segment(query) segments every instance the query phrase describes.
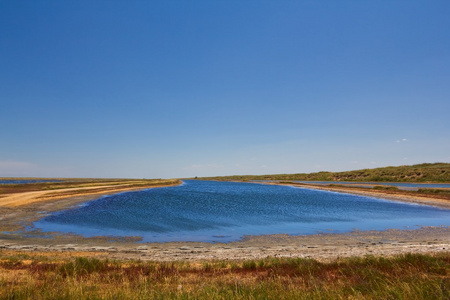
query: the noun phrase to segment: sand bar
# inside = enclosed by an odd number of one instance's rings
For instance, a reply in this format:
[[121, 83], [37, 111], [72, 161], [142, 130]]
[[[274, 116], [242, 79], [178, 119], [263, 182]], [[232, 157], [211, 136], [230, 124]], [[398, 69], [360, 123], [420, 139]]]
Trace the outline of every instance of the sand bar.
[[353, 187], [349, 187], [344, 185], [340, 186], [330, 186], [318, 184], [290, 183], [284, 183], [268, 182], [263, 184], [276, 185], [283, 185], [311, 189], [343, 193], [378, 198], [403, 202], [414, 203], [433, 206], [448, 209], [450, 209], [450, 199], [447, 197], [442, 197], [438, 195], [426, 195], [420, 194], [416, 195], [413, 193], [403, 190], [394, 191], [390, 190], [379, 190], [367, 188]]
[[66, 188], [54, 190], [43, 190], [8, 194], [0, 196], [0, 207], [15, 207], [28, 205], [32, 203], [43, 202], [50, 200], [57, 200], [75, 196], [87, 196], [94, 195], [98, 196], [128, 191], [142, 190], [142, 189], [159, 187], [170, 186], [180, 184], [177, 180], [172, 183], [151, 184], [138, 187], [134, 186], [133, 182], [129, 183], [109, 185], [102, 184], [90, 186], [83, 186], [70, 188]]

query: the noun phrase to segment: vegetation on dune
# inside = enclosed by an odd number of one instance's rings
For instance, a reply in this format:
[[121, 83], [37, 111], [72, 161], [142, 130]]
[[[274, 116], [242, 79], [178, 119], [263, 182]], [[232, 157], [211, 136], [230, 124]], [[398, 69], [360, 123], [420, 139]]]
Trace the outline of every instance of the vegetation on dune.
[[426, 163], [408, 166], [394, 166], [379, 168], [340, 172], [325, 172], [290, 174], [260, 175], [227, 176], [200, 178], [202, 179], [225, 180], [237, 180], [241, 181], [250, 180], [286, 180], [309, 181], [346, 181], [369, 182], [450, 182], [450, 163]]
[[267, 258], [262, 260], [193, 262], [169, 262], [113, 261], [80, 257], [69, 259], [65, 258], [52, 258], [36, 254], [13, 254], [0, 252], [0, 298], [5, 299], [205, 299], [366, 299], [448, 299], [450, 295], [450, 253], [435, 255], [409, 254], [387, 258], [370, 256], [341, 259], [328, 263], [322, 263], [312, 259], [294, 258]]

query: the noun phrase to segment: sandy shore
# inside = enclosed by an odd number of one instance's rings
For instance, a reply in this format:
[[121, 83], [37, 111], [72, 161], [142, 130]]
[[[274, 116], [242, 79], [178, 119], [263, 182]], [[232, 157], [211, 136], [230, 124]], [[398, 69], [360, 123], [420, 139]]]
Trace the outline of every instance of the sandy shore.
[[160, 243], [147, 243], [143, 244], [124, 241], [113, 242], [98, 238], [82, 239], [75, 237], [49, 240], [44, 243], [32, 239], [25, 241], [0, 239], [0, 250], [5, 251], [29, 251], [70, 256], [93, 256], [101, 258], [161, 261], [188, 260], [192, 261], [215, 260], [232, 260], [259, 259], [269, 257], [293, 257], [312, 258], [322, 261], [329, 261], [342, 257], [346, 257], [370, 255], [383, 255], [388, 256], [407, 253], [431, 253], [448, 252], [450, 248], [450, 227], [425, 227], [420, 229], [410, 230], [363, 231], [356, 231], [344, 234], [320, 234], [304, 236], [273, 235], [267, 236], [253, 236], [245, 237], [242, 241], [225, 244], [221, 243], [188, 243], [184, 242]]
[[74, 198], [75, 195], [79, 197], [82, 196], [92, 196], [96, 197], [128, 191], [135, 191], [144, 189], [177, 185], [182, 182], [176, 182], [173, 184], [167, 184], [163, 183], [159, 184], [144, 185], [139, 187], [134, 186], [133, 183], [116, 184], [112, 185], [104, 184], [89, 186], [85, 186], [69, 188], [65, 188], [54, 190], [43, 190], [8, 194], [0, 196], [0, 207], [17, 207], [29, 205], [35, 203], [40, 203], [68, 198]]
[[[325, 262], [340, 257], [371, 255], [393, 255], [403, 253], [427, 253], [448, 252], [450, 248], [450, 227], [428, 227], [417, 229], [377, 231], [355, 231], [343, 234], [335, 234], [327, 233], [302, 236], [276, 235], [248, 236], [237, 242], [227, 243], [198, 243], [190, 242], [154, 243], [139, 243], [140, 237], [117, 238], [113, 237], [104, 237], [84, 238], [80, 236], [56, 233], [44, 234], [37, 231], [23, 231], [24, 227], [43, 216], [42, 211], [51, 212], [66, 208], [99, 197], [100, 194], [79, 194], [74, 197], [45, 197], [17, 205], [0, 205], [0, 251], [30, 251], [46, 253], [50, 255], [91, 256], [121, 259], [136, 259], [162, 261], [185, 260], [227, 260], [256, 259], [268, 257], [311, 257]], [[343, 188], [310, 186], [310, 188], [349, 193], [400, 201], [409, 201], [434, 205], [449, 208], [448, 203], [441, 199], [408, 196], [394, 195], [380, 191], [359, 191]], [[109, 189], [106, 194], [113, 193]]]

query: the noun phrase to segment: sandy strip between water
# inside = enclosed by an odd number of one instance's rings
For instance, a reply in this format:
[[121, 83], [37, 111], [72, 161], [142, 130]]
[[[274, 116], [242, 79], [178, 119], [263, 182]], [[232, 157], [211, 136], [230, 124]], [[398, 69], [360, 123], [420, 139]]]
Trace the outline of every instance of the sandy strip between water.
[[75, 198], [74, 195], [78, 197], [83, 196], [91, 196], [95, 197], [129, 191], [136, 191], [151, 188], [172, 186], [177, 184], [166, 185], [168, 184], [154, 185], [154, 184], [138, 188], [134, 187], [129, 184], [123, 184], [119, 185], [99, 185], [87, 187], [79, 187], [51, 190], [32, 191], [28, 192], [16, 193], [0, 196], [0, 207], [17, 207], [24, 206], [36, 203], [40, 203], [57, 200], [68, 198]]
[[[41, 211], [53, 211], [75, 205], [98, 197], [98, 195], [87, 195], [60, 199], [48, 199], [44, 202], [34, 202], [18, 207], [0, 207], [0, 221], [1, 231], [5, 231], [8, 226], [17, 230], [9, 233], [0, 232], [0, 250], [5, 251], [29, 251], [45, 253], [49, 255], [78, 256], [91, 256], [115, 259], [133, 259], [161, 261], [187, 260], [191, 261], [214, 260], [232, 260], [255, 259], [270, 257], [302, 257], [313, 258], [323, 261], [329, 261], [341, 257], [372, 255], [383, 255], [387, 256], [405, 253], [427, 253], [448, 252], [450, 248], [450, 227], [427, 227], [416, 229], [376, 231], [361, 231], [355, 230], [349, 233], [340, 234], [328, 233], [300, 236], [291, 236], [283, 234], [274, 235], [248, 236], [237, 242], [225, 243], [172, 242], [168, 243], [138, 243], [139, 237], [120, 238], [104, 237], [84, 238], [79, 236], [55, 233], [45, 238], [39, 236], [39, 233], [20, 232], [17, 223], [21, 221], [28, 223], [39, 218]], [[449, 207], [438, 199], [404, 199], [396, 195], [394, 201], [426, 201], [430, 204]], [[377, 192], [377, 197], [392, 199], [391, 195]], [[362, 194], [351, 190], [343, 192], [355, 194]], [[365, 196], [376, 196], [371, 192], [366, 192]], [[333, 188], [319, 188], [330, 190], [337, 191]]]
[[295, 187], [302, 188], [319, 190], [342, 193], [350, 194], [383, 199], [396, 201], [413, 203], [433, 206], [446, 209], [450, 209], [450, 202], [448, 199], [440, 198], [434, 195], [415, 195], [408, 193], [404, 191], [399, 191], [395, 192], [387, 190], [374, 190], [367, 189], [363, 190], [355, 188], [347, 187], [345, 185], [341, 186], [332, 186], [312, 184], [296, 183], [278, 183], [272, 182], [262, 183], [258, 182], [258, 184], [278, 185], [282, 185]]

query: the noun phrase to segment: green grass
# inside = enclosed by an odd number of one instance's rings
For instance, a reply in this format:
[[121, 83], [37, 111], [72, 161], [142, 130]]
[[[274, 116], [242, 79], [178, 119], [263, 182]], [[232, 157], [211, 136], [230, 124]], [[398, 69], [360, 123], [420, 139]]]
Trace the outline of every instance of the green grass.
[[257, 180], [275, 180], [290, 181], [294, 180], [305, 181], [346, 181], [369, 182], [450, 182], [450, 163], [425, 163], [408, 166], [402, 166], [388, 167], [341, 172], [325, 172], [289, 174], [261, 175], [253, 175], [212, 177], [202, 178], [200, 179], [227, 180], [236, 180], [240, 181]]
[[450, 299], [450, 253], [435, 255], [409, 254], [386, 258], [370, 256], [341, 259], [326, 264], [313, 259], [295, 258], [268, 258], [260, 260], [232, 261], [210, 261], [202, 263], [121, 261], [99, 260], [95, 258], [50, 259], [37, 255], [3, 255], [0, 251], [0, 299], [350, 299]]
[[373, 187], [373, 189], [378, 190], [398, 191], [399, 190], [398, 187], [394, 186], [377, 186]]

